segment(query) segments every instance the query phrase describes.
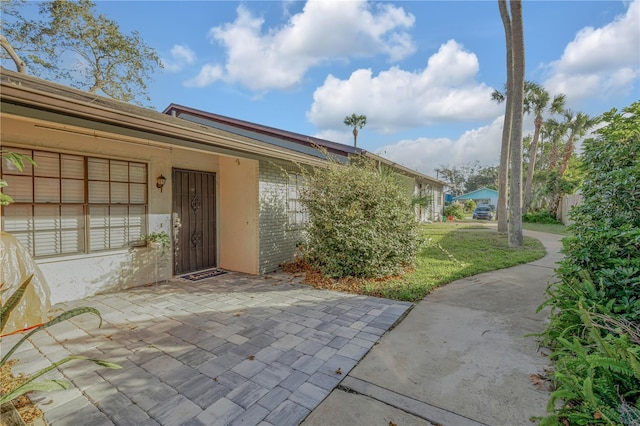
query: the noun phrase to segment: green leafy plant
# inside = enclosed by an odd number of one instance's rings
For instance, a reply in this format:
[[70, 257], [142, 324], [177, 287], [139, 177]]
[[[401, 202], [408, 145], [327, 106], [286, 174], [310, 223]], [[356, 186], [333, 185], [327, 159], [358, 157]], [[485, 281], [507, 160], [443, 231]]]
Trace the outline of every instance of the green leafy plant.
[[380, 169], [377, 163], [367, 158], [355, 157], [348, 165], [331, 160], [326, 167], [313, 170], [300, 169], [306, 183], [300, 194], [300, 201], [308, 213], [307, 240], [305, 256], [309, 264], [321, 270], [325, 276], [334, 278], [350, 276], [355, 277], [382, 277], [400, 273], [413, 262], [418, 242], [416, 221], [410, 198], [396, 175], [384, 168]]
[[433, 196], [431, 195], [425, 195], [421, 196], [414, 196], [411, 201], [412, 205], [421, 207], [426, 208], [430, 207], [433, 203]]
[[444, 213], [446, 217], [451, 216], [459, 220], [463, 220], [465, 217], [464, 209], [464, 205], [458, 202], [454, 202], [444, 208]]
[[162, 231], [149, 234], [144, 237], [144, 241], [148, 244], [157, 244], [161, 248], [163, 253], [171, 247], [171, 240], [170, 236], [167, 232]]
[[464, 203], [464, 212], [467, 213], [473, 213], [473, 212], [477, 206], [475, 201], [473, 200], [466, 200]]
[[523, 215], [523, 222], [528, 223], [551, 224], [559, 224], [560, 222], [554, 217], [552, 213], [547, 210], [540, 210], [536, 211], [532, 211], [527, 213]]
[[[51, 380], [35, 381], [39, 378], [54, 369], [70, 361], [77, 360], [86, 360], [107, 368], [117, 369], [121, 368], [118, 364], [77, 355], [72, 355], [52, 364], [30, 376], [26, 380], [6, 394], [0, 396], [0, 405], [13, 400], [31, 391], [41, 391], [46, 392], [66, 389], [70, 386], [67, 381], [57, 379]], [[45, 323], [38, 326], [27, 333], [15, 344], [6, 352], [0, 361], [0, 367], [5, 365], [18, 348], [28, 339], [36, 333], [54, 325], [85, 313], [90, 313], [97, 316], [100, 319], [99, 328], [102, 323], [102, 318], [99, 312], [95, 308], [87, 307], [79, 307], [65, 312]], [[1, 321], [0, 332], [4, 329], [7, 323], [7, 319], [10, 314], [21, 301], [27, 288], [32, 280], [33, 274], [25, 280], [0, 309], [0, 319]]]
[[571, 311], [580, 321], [579, 333], [566, 333], [565, 337], [557, 337], [555, 349], [552, 358], [555, 363], [553, 378], [557, 389], [552, 393], [547, 408], [554, 414], [544, 419], [541, 425], [554, 425], [564, 420], [572, 424], [601, 424], [616, 425], [621, 423], [623, 412], [628, 416], [635, 416], [640, 420], [640, 408], [638, 401], [640, 394], [640, 329], [635, 325], [621, 318], [589, 311], [579, 303], [578, 308]]
[[548, 408], [552, 414], [543, 420], [541, 424], [636, 424], [640, 419], [640, 311], [640, 174], [640, 102], [636, 102], [621, 113], [613, 110], [603, 115], [606, 126], [596, 131], [596, 138], [588, 139], [583, 145], [583, 168], [585, 179], [582, 188], [584, 203], [572, 210], [571, 235], [563, 240], [565, 257], [557, 270], [559, 281], [546, 289], [549, 297], [543, 306], [551, 307], [550, 324], [542, 335], [553, 350], [551, 357], [555, 365], [554, 379], [557, 389], [552, 395]]

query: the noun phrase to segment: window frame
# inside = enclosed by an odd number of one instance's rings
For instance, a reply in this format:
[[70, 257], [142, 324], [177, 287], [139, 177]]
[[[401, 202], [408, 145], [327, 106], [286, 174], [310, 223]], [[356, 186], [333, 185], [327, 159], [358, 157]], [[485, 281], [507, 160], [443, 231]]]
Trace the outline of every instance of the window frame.
[[[300, 202], [300, 194], [303, 187], [305, 186], [304, 181], [304, 176], [301, 174], [293, 172], [287, 172], [286, 199], [287, 223], [287, 229], [292, 230], [296, 230], [305, 228], [309, 221], [308, 212]], [[295, 193], [294, 197], [290, 196]]]
[[[37, 162], [37, 156], [57, 159], [56, 175], [45, 167], [39, 172], [38, 168], [26, 163], [23, 171], [19, 171], [4, 158], [0, 165], [1, 178], [30, 177], [30, 200], [19, 199], [2, 209], [2, 229], [15, 235], [35, 259], [42, 259], [94, 254], [125, 249], [139, 245], [148, 229], [149, 197], [149, 164], [142, 161], [85, 155], [45, 149], [10, 146], [3, 146], [4, 150], [23, 154], [31, 157]], [[107, 183], [109, 187], [107, 202], [93, 203], [89, 192], [90, 181], [90, 164], [92, 160], [108, 163], [109, 173], [98, 181]], [[101, 244], [102, 248], [95, 248], [94, 230], [98, 229], [93, 223], [95, 219], [91, 210], [101, 206], [107, 208], [106, 224], [101, 228], [107, 231]], [[115, 182], [127, 185], [127, 202], [113, 202], [111, 186]], [[114, 180], [111, 171], [111, 162], [126, 164], [128, 173], [125, 180]], [[43, 190], [36, 185], [38, 179], [57, 180], [58, 192], [56, 196]], [[30, 217], [22, 218], [19, 214], [15, 215], [15, 226], [7, 228], [7, 219], [15, 207], [30, 210]], [[81, 187], [82, 196], [79, 196], [80, 184], [74, 183], [76, 192], [70, 194], [71, 200], [65, 198], [64, 182], [69, 181], [82, 182]], [[69, 177], [69, 173], [73, 174], [73, 170], [64, 169], [64, 160], [81, 163], [81, 178], [76, 169], [76, 177]], [[118, 217], [110, 214], [114, 207], [124, 208], [126, 215], [120, 215], [120, 221], [124, 223], [120, 226], [112, 225]], [[64, 212], [74, 208], [78, 210], [75, 219], [77, 223], [75, 227], [68, 226], [70, 216]], [[120, 243], [114, 243], [113, 232], [118, 229], [123, 236]], [[57, 214], [49, 215], [38, 215], [38, 210], [48, 210], [53, 211], [57, 209]], [[65, 240], [74, 244], [74, 250], [65, 249]], [[132, 186], [137, 186], [137, 198], [132, 200]], [[134, 179], [131, 172], [132, 168], [142, 169], [138, 173]], [[43, 236], [50, 239], [38, 243], [38, 238]], [[42, 224], [49, 222], [49, 229], [39, 225], [38, 220]], [[20, 220], [24, 219], [22, 229], [12, 229], [21, 225]], [[55, 160], [46, 165], [54, 166]], [[131, 213], [137, 209], [136, 215]]]

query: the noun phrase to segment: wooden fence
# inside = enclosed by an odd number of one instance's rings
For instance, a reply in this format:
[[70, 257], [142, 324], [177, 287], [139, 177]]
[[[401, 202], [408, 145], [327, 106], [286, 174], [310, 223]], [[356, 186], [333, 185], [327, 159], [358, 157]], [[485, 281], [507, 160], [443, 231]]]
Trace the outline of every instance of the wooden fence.
[[582, 194], [572, 194], [563, 196], [560, 206], [559, 216], [562, 223], [567, 226], [571, 224], [571, 221], [569, 217], [569, 213], [572, 207], [583, 204], [583, 198]]

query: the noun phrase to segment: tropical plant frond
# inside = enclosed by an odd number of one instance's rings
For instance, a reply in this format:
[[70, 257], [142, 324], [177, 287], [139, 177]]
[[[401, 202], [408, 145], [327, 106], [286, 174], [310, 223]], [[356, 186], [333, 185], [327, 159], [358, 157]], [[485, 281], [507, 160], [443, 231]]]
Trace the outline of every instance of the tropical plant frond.
[[15, 351], [30, 337], [37, 332], [74, 317], [86, 313], [90, 313], [97, 316], [100, 319], [99, 328], [102, 324], [102, 318], [99, 312], [95, 308], [89, 307], [79, 307], [65, 312], [44, 324], [32, 330], [28, 333], [11, 348], [4, 356], [0, 362], [0, 365], [4, 365]]
[[18, 288], [7, 301], [0, 309], [0, 332], [3, 331], [8, 321], [11, 312], [15, 309], [22, 299], [33, 277], [32, 273]]

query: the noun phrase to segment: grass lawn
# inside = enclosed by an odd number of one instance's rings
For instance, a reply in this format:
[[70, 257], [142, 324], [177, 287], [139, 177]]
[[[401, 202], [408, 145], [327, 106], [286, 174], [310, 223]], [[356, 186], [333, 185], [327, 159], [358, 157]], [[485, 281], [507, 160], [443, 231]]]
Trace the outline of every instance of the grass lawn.
[[523, 229], [534, 231], [544, 232], [561, 235], [570, 235], [570, 232], [568, 231], [568, 227], [562, 224], [552, 224], [530, 223], [523, 223]]
[[429, 238], [432, 242], [418, 253], [414, 270], [398, 279], [379, 282], [367, 282], [364, 287], [364, 293], [393, 299], [412, 301], [420, 300], [433, 289], [441, 285], [464, 277], [533, 261], [545, 255], [546, 251], [540, 241], [525, 236], [525, 246], [521, 249], [508, 248], [507, 236], [498, 235], [495, 229], [488, 229], [479, 224], [454, 224], [444, 223], [421, 226], [422, 237]]
[[387, 298], [414, 302], [421, 299], [434, 288], [458, 279], [485, 272], [530, 262], [540, 258], [546, 254], [543, 244], [533, 238], [525, 237], [525, 246], [520, 249], [509, 248], [507, 235], [498, 235], [495, 229], [486, 228], [479, 224], [434, 223], [422, 226], [421, 231], [424, 239], [430, 239], [430, 243], [418, 253], [414, 270], [400, 278], [386, 281], [367, 281], [363, 287], [363, 293]]
[[462, 223], [448, 222], [423, 225], [420, 229], [424, 238], [431, 241], [418, 252], [414, 269], [401, 277], [381, 280], [370, 280], [349, 278], [340, 280], [327, 279], [316, 273], [307, 271], [305, 283], [317, 287], [406, 301], [418, 301], [435, 288], [458, 279], [485, 272], [504, 268], [533, 261], [544, 256], [546, 252], [542, 244], [533, 238], [525, 237], [525, 246], [521, 249], [508, 248], [507, 236], [498, 235], [495, 229], [485, 227], [480, 223]]

